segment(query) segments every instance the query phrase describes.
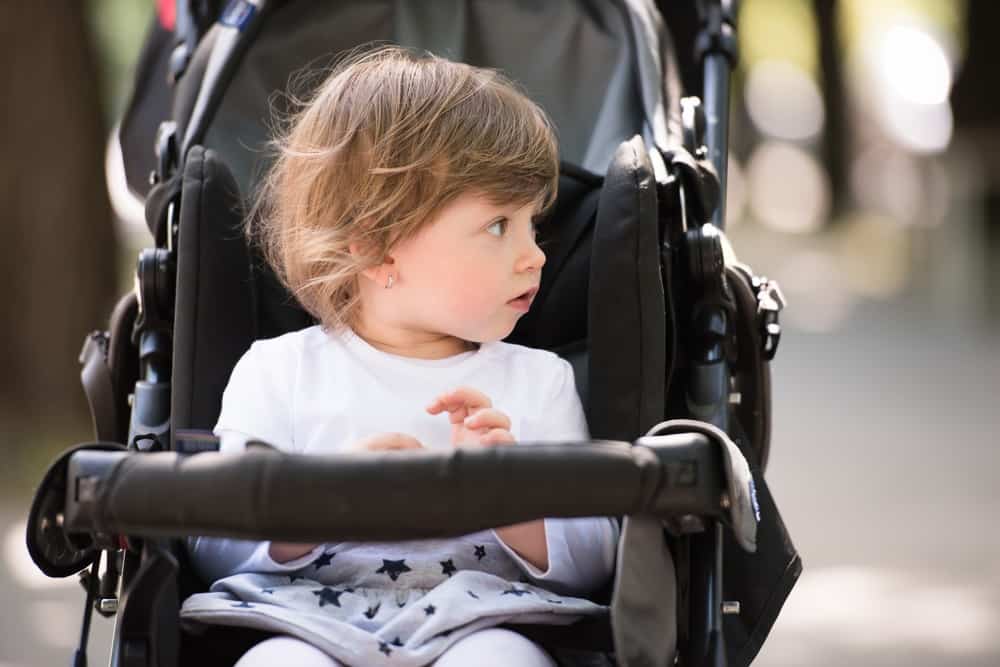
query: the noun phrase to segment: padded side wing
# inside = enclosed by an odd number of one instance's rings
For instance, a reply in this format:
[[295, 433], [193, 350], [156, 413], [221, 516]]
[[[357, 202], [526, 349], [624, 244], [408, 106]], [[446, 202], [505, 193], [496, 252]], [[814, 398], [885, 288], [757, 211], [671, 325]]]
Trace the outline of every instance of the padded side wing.
[[667, 335], [655, 182], [646, 147], [637, 135], [619, 147], [609, 168], [599, 202], [594, 236], [589, 290], [590, 378], [590, 427], [593, 438], [634, 440], [665, 417], [666, 391]]
[[179, 218], [177, 280], [173, 347], [172, 440], [177, 429], [212, 429], [218, 416], [221, 397], [233, 366], [257, 336], [254, 290], [249, 253], [242, 231], [243, 209], [238, 187], [229, 170], [213, 152], [197, 146], [191, 149], [184, 164]]

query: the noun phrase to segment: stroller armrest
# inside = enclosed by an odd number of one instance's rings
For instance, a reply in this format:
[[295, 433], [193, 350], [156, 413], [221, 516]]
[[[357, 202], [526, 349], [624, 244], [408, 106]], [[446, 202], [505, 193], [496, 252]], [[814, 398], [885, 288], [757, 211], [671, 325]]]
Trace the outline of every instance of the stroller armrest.
[[657, 438], [653, 445], [608, 441], [489, 448], [305, 455], [259, 450], [237, 455], [212, 453], [183, 456], [171, 452], [146, 454], [82, 450], [69, 457], [64, 529], [69, 533], [175, 536], [203, 535], [291, 541], [376, 540], [443, 537], [545, 517], [651, 515], [665, 518], [687, 514], [721, 516], [726, 483], [720, 449], [702, 433], [683, 433]]

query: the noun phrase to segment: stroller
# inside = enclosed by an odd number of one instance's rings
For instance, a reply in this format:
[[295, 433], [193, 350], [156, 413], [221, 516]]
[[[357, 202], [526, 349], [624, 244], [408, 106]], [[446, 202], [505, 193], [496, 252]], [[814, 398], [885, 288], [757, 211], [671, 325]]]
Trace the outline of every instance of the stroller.
[[[562, 665], [748, 665], [757, 654], [802, 568], [763, 477], [769, 450], [769, 366], [780, 336], [781, 290], [734, 260], [723, 233], [728, 72], [735, 57], [735, 2], [698, 1], [697, 63], [704, 63], [707, 114], [696, 98], [683, 98], [672, 38], [662, 20], [671, 3], [642, 0], [347, 2], [181, 0], [156, 18], [139, 67], [136, 90], [121, 131], [132, 188], [145, 193], [147, 222], [156, 244], [139, 255], [135, 292], [121, 298], [107, 331], [88, 335], [81, 358], [83, 382], [94, 418], [96, 441], [74, 446], [55, 461], [40, 484], [28, 519], [27, 544], [35, 563], [50, 577], [80, 573], [87, 594], [78, 664], [83, 664], [91, 610], [116, 618], [112, 666], [228, 665], [264, 634], [232, 627], [194, 635], [178, 624], [179, 601], [208, 586], [195, 575], [180, 539], [191, 534], [296, 541], [400, 539], [447, 536], [544, 517], [616, 516], [623, 522], [614, 583], [594, 599], [610, 605], [610, 617], [566, 626], [520, 626], [516, 629], [541, 642]], [[238, 457], [220, 457], [212, 431], [230, 371], [252, 342], [313, 324], [240, 234], [246, 201], [261, 174], [269, 108], [294, 72], [325, 67], [340, 51], [371, 41], [392, 41], [477, 65], [501, 68], [549, 112], [559, 133], [562, 163], [558, 201], [541, 234], [548, 256], [534, 309], [520, 320], [509, 341], [555, 351], [572, 363], [594, 442], [425, 453], [385, 458], [284, 455], [262, 448]], [[334, 492], [337, 506], [321, 516], [299, 516], [280, 499], [329, 507]], [[389, 481], [396, 491], [372, 503], [372, 488]]]

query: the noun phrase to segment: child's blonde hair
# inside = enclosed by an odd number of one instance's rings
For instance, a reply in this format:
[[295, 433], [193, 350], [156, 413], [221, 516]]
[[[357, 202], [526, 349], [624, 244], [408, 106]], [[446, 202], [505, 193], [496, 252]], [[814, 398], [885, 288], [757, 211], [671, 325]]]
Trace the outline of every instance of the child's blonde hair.
[[[442, 207], [464, 192], [478, 192], [501, 204], [540, 202], [547, 209], [555, 198], [558, 180], [558, 153], [553, 130], [544, 113], [500, 73], [394, 47], [381, 47], [348, 57], [337, 66], [308, 103], [298, 111], [276, 141], [277, 160], [266, 176], [247, 229], [282, 282], [326, 329], [355, 325], [359, 307], [358, 276], [364, 269], [380, 265], [398, 243], [411, 237]], [[357, 242], [364, 256], [354, 257], [348, 247]]]

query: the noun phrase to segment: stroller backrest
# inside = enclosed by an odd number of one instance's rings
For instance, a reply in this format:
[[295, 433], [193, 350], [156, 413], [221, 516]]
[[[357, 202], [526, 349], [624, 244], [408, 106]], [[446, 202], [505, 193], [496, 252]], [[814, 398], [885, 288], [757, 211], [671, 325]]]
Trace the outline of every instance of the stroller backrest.
[[[214, 152], [197, 145], [189, 154], [184, 166], [180, 216], [173, 356], [172, 424], [174, 429], [212, 429], [217, 418], [222, 393], [234, 364], [256, 339], [273, 337], [314, 324], [314, 320], [283, 287], [255, 249], [247, 246], [241, 232], [244, 212], [239, 187], [223, 160]], [[557, 351], [574, 364], [578, 389], [587, 403], [587, 348], [591, 240], [603, 179], [567, 165], [560, 177], [560, 193], [549, 224], [542, 225], [538, 238], [547, 255], [540, 291], [531, 312], [523, 316], [508, 341]]]
[[[503, 70], [549, 113], [558, 131], [562, 159], [602, 175], [619, 143], [638, 133], [650, 143], [665, 145], [668, 124], [663, 95], [664, 71], [672, 66], [667, 35], [652, 0], [548, 0], [544, 2], [450, 0], [428, 3], [373, 0], [321, 3], [299, 0], [268, 4], [251, 27], [217, 24], [199, 47], [191, 72], [183, 77], [175, 101], [175, 117], [190, 135], [186, 143], [210, 147], [226, 161], [244, 192], [250, 193], [268, 161], [266, 147], [272, 128], [271, 115], [288, 110], [288, 100], [281, 90], [306, 97], [338, 55], [364, 44], [391, 42], [427, 50], [451, 59]], [[222, 66], [214, 62], [229, 43], [236, 44]]]
[[[548, 255], [535, 305], [507, 340], [556, 351], [573, 364], [593, 437], [634, 440], [645, 426], [662, 421], [666, 404], [666, 381], [672, 362], [665, 344], [674, 334], [666, 317], [665, 298], [670, 289], [664, 282], [657, 199], [645, 145], [639, 137], [621, 144], [605, 179], [568, 166], [560, 177], [560, 195], [550, 224], [543, 225], [538, 236]], [[218, 155], [199, 146], [190, 151], [183, 173], [174, 331], [172, 425], [174, 440], [178, 429], [212, 429], [218, 416], [221, 397], [233, 366], [254, 340], [301, 328], [313, 322], [248, 247], [238, 231], [242, 221], [239, 188]]]

